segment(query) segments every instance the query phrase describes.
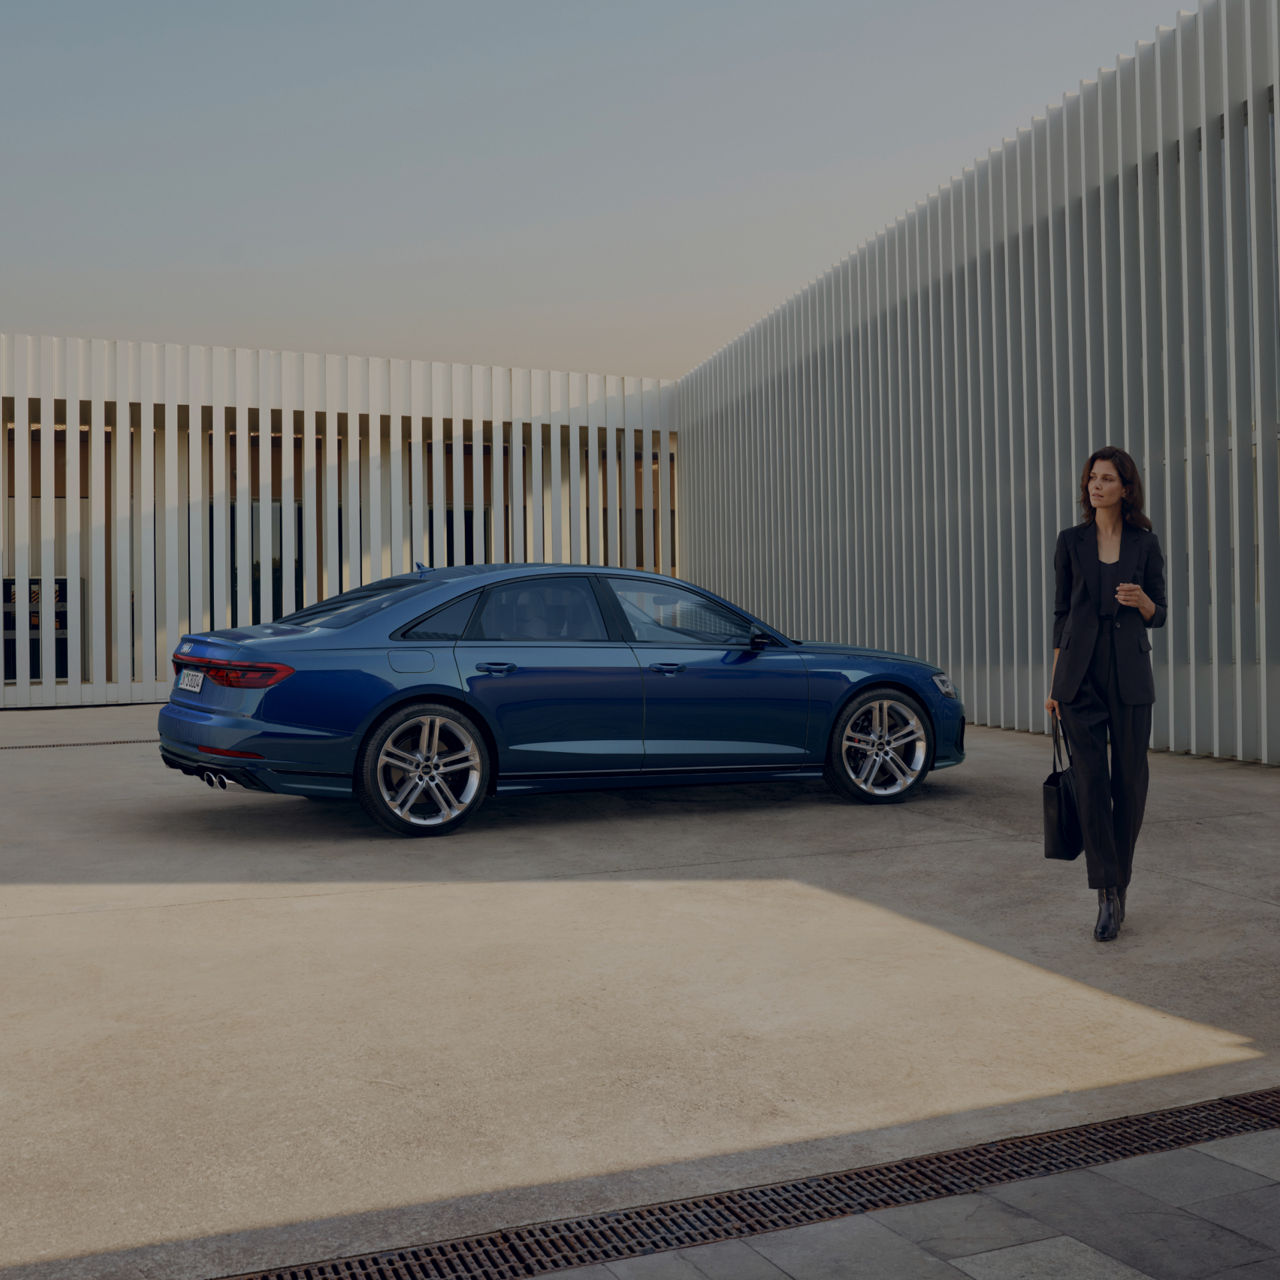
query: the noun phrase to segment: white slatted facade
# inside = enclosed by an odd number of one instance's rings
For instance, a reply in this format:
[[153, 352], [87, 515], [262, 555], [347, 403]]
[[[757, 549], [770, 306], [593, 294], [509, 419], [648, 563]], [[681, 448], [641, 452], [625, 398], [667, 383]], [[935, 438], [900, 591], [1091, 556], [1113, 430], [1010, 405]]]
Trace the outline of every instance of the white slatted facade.
[[0, 565], [6, 588], [3, 707], [148, 702], [168, 697], [171, 652], [182, 632], [266, 620], [342, 589], [414, 567], [478, 561], [591, 562], [675, 572], [673, 384], [658, 380], [427, 362], [0, 334], [0, 400], [4, 414], [0, 461]]
[[950, 670], [976, 723], [1043, 730], [1051, 653], [1052, 553], [1056, 530], [1078, 521], [1078, 474], [1092, 448], [1112, 442], [1132, 452], [1143, 472], [1151, 515], [1166, 552], [1170, 609], [1166, 630], [1156, 634], [1156, 747], [1280, 764], [1280, 474], [1277, 467], [1280, 288], [1277, 272], [1277, 85], [1280, 81], [1280, 7], [1275, 0], [1210, 0], [1059, 103], [679, 382], [684, 572], [804, 638], [852, 640], [923, 655]]

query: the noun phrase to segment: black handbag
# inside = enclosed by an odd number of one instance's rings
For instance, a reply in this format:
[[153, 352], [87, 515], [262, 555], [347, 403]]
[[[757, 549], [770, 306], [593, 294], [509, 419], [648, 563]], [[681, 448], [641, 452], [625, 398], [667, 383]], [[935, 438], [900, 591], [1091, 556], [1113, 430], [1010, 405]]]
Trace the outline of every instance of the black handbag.
[[[1078, 857], [1083, 848], [1083, 837], [1080, 823], [1070, 749], [1064, 732], [1060, 732], [1059, 717], [1053, 715], [1053, 769], [1044, 782], [1043, 791], [1044, 851], [1045, 858], [1070, 861]], [[1061, 752], [1065, 745], [1066, 767], [1062, 767]]]

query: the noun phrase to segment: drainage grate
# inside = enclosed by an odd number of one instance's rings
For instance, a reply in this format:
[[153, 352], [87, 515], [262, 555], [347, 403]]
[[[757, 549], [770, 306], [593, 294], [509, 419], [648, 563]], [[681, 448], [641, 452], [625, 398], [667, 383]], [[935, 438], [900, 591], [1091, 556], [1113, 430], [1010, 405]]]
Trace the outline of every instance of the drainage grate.
[[572, 1219], [507, 1229], [489, 1234], [282, 1269], [246, 1273], [231, 1280], [519, 1280], [577, 1267], [795, 1227], [861, 1212], [977, 1191], [987, 1187], [1174, 1149], [1220, 1138], [1280, 1127], [1280, 1088], [1143, 1115], [1121, 1118], [811, 1178]]
[[148, 744], [159, 742], [159, 738], [148, 738], [144, 739], [107, 740], [97, 741], [57, 743], [9, 744], [0, 746], [0, 750], [33, 750], [116, 745]]

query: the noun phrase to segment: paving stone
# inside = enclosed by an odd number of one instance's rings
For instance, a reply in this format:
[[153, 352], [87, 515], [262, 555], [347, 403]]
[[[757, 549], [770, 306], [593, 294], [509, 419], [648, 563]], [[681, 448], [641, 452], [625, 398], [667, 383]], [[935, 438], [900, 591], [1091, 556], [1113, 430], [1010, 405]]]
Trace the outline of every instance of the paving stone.
[[985, 1194], [954, 1196], [928, 1202], [874, 1211], [872, 1218], [938, 1257], [946, 1259], [990, 1251], [1045, 1238], [1057, 1234], [1055, 1229]]
[[989, 1194], [1125, 1263], [1161, 1280], [1199, 1280], [1225, 1268], [1268, 1258], [1274, 1252], [1267, 1246], [1193, 1214], [1182, 1211], [1087, 1169], [1019, 1182], [992, 1189]]
[[679, 1252], [672, 1251], [607, 1263], [605, 1270], [617, 1280], [704, 1280], [704, 1278], [690, 1262], [681, 1257]]
[[1280, 1183], [1280, 1130], [1269, 1130], [1221, 1139], [1197, 1146], [1193, 1150], [1202, 1151], [1218, 1159], [1230, 1162]]
[[1273, 1251], [1280, 1253], [1280, 1184], [1271, 1184], [1261, 1189], [1218, 1197], [1188, 1206], [1188, 1212], [1270, 1246]]
[[572, 1277], [572, 1280], [617, 1280], [613, 1275], [604, 1265], [594, 1264], [585, 1267], [568, 1269], [561, 1273], [565, 1276]]
[[732, 1240], [698, 1246], [680, 1251], [680, 1256], [692, 1264], [700, 1276], [712, 1280], [787, 1280], [786, 1274], [743, 1240]]
[[1280, 1280], [1280, 1256], [1273, 1259], [1259, 1262], [1215, 1273], [1204, 1280]]
[[1145, 1274], [1069, 1236], [1057, 1236], [956, 1260], [953, 1265], [974, 1280], [1149, 1280]]
[[957, 1280], [957, 1272], [947, 1263], [941, 1261], [866, 1215], [858, 1215], [753, 1237], [751, 1246], [795, 1280]]
[[1182, 1206], [1223, 1195], [1253, 1190], [1268, 1185], [1270, 1180], [1241, 1166], [1216, 1158], [1205, 1149], [1176, 1150], [1137, 1157], [1098, 1167], [1095, 1172], [1173, 1205]]

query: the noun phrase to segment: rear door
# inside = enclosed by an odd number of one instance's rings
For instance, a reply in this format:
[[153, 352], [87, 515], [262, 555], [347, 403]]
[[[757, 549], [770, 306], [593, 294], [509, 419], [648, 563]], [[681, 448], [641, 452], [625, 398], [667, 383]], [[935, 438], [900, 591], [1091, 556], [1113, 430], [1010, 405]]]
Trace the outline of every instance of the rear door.
[[642, 765], [642, 682], [638, 658], [626, 642], [609, 636], [590, 578], [584, 574], [521, 578], [493, 586], [484, 593], [465, 638], [454, 647], [459, 673], [466, 689], [490, 722], [498, 741], [499, 771], [503, 776], [636, 772]]
[[771, 640], [762, 647], [752, 647], [752, 621], [685, 585], [613, 576], [606, 581], [615, 594], [632, 636], [643, 675], [645, 695], [645, 771], [792, 765], [805, 764], [809, 693], [807, 669], [799, 653]]

